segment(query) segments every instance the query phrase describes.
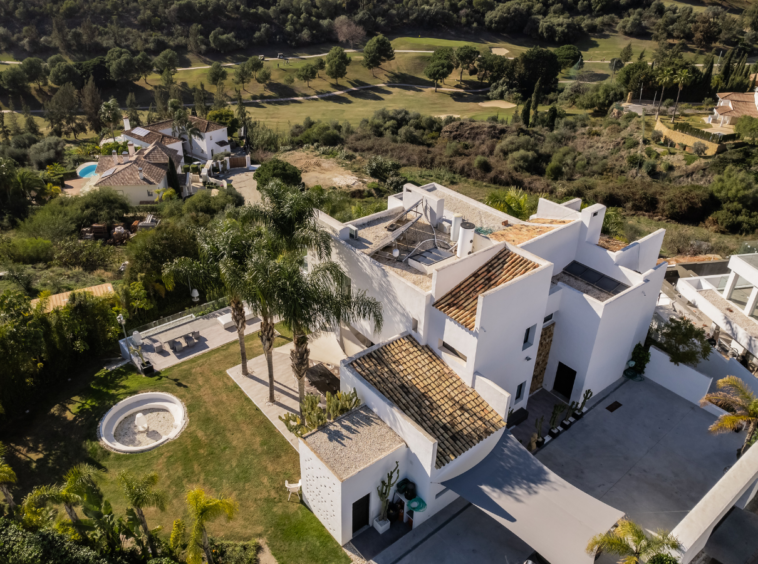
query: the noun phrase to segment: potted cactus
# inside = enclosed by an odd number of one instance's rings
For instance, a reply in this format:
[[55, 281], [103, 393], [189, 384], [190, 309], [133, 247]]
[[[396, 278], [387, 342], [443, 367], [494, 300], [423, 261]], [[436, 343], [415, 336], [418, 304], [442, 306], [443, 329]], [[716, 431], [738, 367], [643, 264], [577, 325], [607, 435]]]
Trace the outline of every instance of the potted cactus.
[[587, 410], [585, 406], [588, 400], [593, 396], [593, 392], [589, 389], [584, 392], [582, 401], [578, 408], [574, 411], [573, 416], [576, 420], [581, 419]]
[[377, 492], [379, 496], [381, 504], [380, 512], [378, 517], [374, 519], [373, 525], [379, 534], [382, 534], [390, 528], [390, 521], [387, 516], [389, 504], [389, 498], [392, 487], [396, 484], [399, 477], [399, 462], [396, 461], [395, 467], [387, 475], [387, 479], [382, 479], [380, 484], [377, 488]]
[[558, 425], [558, 419], [565, 409], [565, 406], [561, 404], [555, 404], [553, 410], [550, 421], [549, 425], [550, 425], [549, 433], [550, 437], [555, 438], [560, 434], [561, 430]]
[[568, 429], [575, 421], [572, 415], [579, 405], [578, 402], [571, 402], [566, 409], [566, 415], [564, 419], [561, 423], [561, 425], [564, 429]]
[[537, 418], [535, 422], [536, 432], [537, 436], [536, 443], [536, 448], [541, 448], [545, 444], [545, 440], [542, 434], [542, 428], [544, 420], [544, 416], [540, 416], [542, 417]]

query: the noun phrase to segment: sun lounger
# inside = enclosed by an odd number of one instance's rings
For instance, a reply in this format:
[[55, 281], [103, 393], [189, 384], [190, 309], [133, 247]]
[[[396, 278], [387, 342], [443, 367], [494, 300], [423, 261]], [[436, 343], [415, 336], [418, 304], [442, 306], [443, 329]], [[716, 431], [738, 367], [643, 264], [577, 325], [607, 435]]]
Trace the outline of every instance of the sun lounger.
[[175, 352], [179, 352], [183, 350], [184, 346], [184, 345], [180, 339], [175, 339], [172, 341]]
[[190, 348], [194, 346], [196, 342], [192, 337], [191, 335], [186, 335], [185, 338], [185, 340], [187, 348]]

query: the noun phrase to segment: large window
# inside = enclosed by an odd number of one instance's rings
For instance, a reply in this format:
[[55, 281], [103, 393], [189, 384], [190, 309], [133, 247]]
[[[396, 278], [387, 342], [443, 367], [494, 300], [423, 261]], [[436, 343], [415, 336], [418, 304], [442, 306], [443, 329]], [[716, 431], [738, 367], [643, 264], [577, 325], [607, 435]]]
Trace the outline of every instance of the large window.
[[534, 339], [536, 332], [537, 325], [534, 325], [525, 330], [523, 341], [522, 350], [525, 350], [531, 347], [534, 343]]
[[467, 357], [463, 354], [458, 351], [453, 347], [440, 339], [439, 344], [439, 349], [443, 352], [451, 355], [464, 362], [464, 364], [467, 360]]

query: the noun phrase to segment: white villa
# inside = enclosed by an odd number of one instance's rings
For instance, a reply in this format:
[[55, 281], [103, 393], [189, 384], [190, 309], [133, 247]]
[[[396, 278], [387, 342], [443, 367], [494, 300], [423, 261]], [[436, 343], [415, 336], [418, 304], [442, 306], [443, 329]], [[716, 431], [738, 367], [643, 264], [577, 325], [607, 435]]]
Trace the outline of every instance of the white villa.
[[180, 186], [183, 190], [187, 188], [190, 175], [179, 172], [182, 161], [182, 156], [178, 151], [156, 142], [137, 152], [133, 143], [128, 142], [128, 151], [119, 156], [114, 149], [111, 156], [101, 156], [98, 161], [94, 176], [86, 189], [98, 189], [104, 187], [108, 187], [127, 197], [132, 205], [149, 204], [154, 203], [158, 195], [156, 190], [168, 187], [167, 176], [169, 158], [173, 161], [176, 168]]
[[708, 117], [708, 123], [718, 124], [720, 126], [732, 124], [739, 118], [743, 116], [747, 116], [758, 118], [758, 87], [754, 93], [749, 92], [745, 93], [734, 92], [722, 93], [717, 93], [718, 101], [712, 115]]
[[193, 157], [201, 161], [211, 160], [216, 153], [229, 151], [229, 142], [226, 126], [208, 120], [193, 116], [188, 117], [200, 131], [200, 137], [192, 137], [192, 147], [187, 139], [181, 139], [174, 136], [171, 120], [166, 120], [140, 127], [131, 128], [128, 116], [124, 116], [124, 129], [123, 138], [138, 147], [147, 147], [154, 143], [158, 143], [177, 151], [182, 158], [186, 155]]
[[[416, 527], [461, 496], [476, 504], [554, 564], [593, 562], [585, 551], [588, 538], [611, 529], [624, 513], [569, 484], [533, 457], [506, 429], [506, 420], [529, 407], [530, 397], [543, 388], [568, 401], [580, 401], [585, 390], [602, 391], [618, 380], [635, 345], [645, 340], [667, 266], [656, 264], [664, 234], [662, 229], [628, 245], [600, 236], [606, 208], [598, 203], [582, 210], [579, 198], [560, 205], [541, 199], [536, 214], [524, 222], [436, 184], [417, 187], [407, 183], [401, 193], [389, 197], [388, 210], [344, 224], [322, 213], [319, 220], [334, 234], [333, 259], [342, 265], [354, 291], [363, 291], [383, 303], [384, 325], [377, 333], [368, 321], [341, 328], [339, 339], [348, 357], [340, 366], [340, 389], [357, 391], [365, 406], [305, 436], [299, 442], [303, 498], [341, 545], [375, 519], [381, 507], [376, 486], [398, 462], [400, 477], [411, 479], [426, 507], [414, 511], [405, 498], [404, 519]], [[531, 481], [518, 495], [501, 495], [509, 480]]]

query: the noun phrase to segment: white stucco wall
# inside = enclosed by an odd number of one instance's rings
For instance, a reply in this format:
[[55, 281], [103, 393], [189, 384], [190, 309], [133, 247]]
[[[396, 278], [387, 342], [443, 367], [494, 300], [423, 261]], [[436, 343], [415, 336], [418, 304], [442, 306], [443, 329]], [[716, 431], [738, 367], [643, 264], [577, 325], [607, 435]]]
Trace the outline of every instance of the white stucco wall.
[[577, 249], [577, 242], [579, 238], [582, 226], [581, 222], [576, 221], [556, 228], [555, 229], [520, 245], [521, 248], [534, 254], [554, 264], [554, 273], [556, 274], [563, 270], [570, 263], [576, 259]]
[[[166, 180], [165, 176], [161, 183], [157, 185], [148, 186], [144, 185], [136, 186], [113, 186], [111, 187], [115, 192], [123, 194], [129, 201], [133, 205], [138, 205], [142, 202], [147, 201], [153, 202], [159, 196], [156, 192], [157, 189], [161, 189], [166, 187]], [[148, 195], [148, 191], [152, 193], [152, 195]], [[102, 186], [97, 187], [102, 189]]]
[[698, 405], [701, 398], [708, 393], [711, 385], [712, 379], [692, 367], [682, 364], [678, 366], [674, 365], [666, 353], [653, 346], [650, 349], [650, 361], [645, 370], [644, 376], [649, 379], [668, 389], [692, 403]]
[[325, 527], [340, 544], [344, 544], [348, 540], [343, 540], [342, 485], [332, 472], [311, 450], [303, 440], [299, 439], [299, 451], [303, 497], [309, 507]]

